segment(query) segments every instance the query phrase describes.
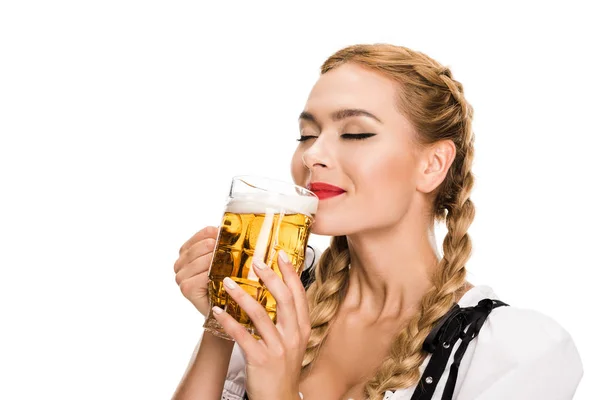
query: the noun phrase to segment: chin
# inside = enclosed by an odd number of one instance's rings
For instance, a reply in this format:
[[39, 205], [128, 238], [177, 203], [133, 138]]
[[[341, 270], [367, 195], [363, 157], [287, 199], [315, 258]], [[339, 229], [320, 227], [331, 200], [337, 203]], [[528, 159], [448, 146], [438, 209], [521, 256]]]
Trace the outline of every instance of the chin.
[[313, 234], [327, 236], [344, 236], [348, 234], [348, 230], [344, 227], [339, 222], [323, 220], [316, 217], [314, 222], [310, 229], [312, 235]]

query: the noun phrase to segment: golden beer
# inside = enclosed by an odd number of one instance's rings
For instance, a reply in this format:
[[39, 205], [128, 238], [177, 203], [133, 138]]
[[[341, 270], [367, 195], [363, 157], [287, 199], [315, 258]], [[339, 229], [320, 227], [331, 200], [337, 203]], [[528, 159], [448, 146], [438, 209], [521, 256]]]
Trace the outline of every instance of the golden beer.
[[256, 275], [252, 266], [253, 258], [262, 261], [281, 277], [277, 258], [279, 249], [286, 252], [296, 271], [300, 273], [304, 264], [305, 253], [318, 199], [312, 193], [302, 189], [308, 193], [304, 196], [265, 192], [234, 194], [227, 205], [220, 225], [216, 246], [209, 271], [209, 284], [210, 310], [203, 327], [216, 335], [231, 340], [213, 316], [211, 308], [215, 305], [223, 309], [257, 338], [261, 338], [247, 314], [226, 292], [223, 283], [224, 277], [230, 277], [265, 308], [272, 321], [276, 323], [276, 301], [260, 279]]

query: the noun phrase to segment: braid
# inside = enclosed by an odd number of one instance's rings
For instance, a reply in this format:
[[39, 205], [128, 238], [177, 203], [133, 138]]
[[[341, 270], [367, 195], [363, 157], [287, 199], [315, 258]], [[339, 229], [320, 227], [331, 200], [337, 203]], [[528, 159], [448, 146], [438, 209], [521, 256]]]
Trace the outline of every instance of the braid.
[[347, 289], [349, 277], [349, 266], [350, 259], [347, 240], [345, 236], [333, 236], [329, 247], [324, 251], [315, 269], [315, 280], [308, 290], [307, 295], [309, 304], [311, 325], [311, 331], [305, 355], [302, 364], [303, 368], [313, 362], [317, 355], [319, 349], [327, 335], [330, 322], [335, 316]]
[[367, 384], [366, 393], [370, 399], [380, 399], [385, 391], [412, 386], [419, 380], [420, 374], [419, 368], [428, 354], [422, 350], [423, 342], [429, 334], [437, 321], [447, 313], [454, 303], [458, 301], [456, 294], [464, 286], [466, 279], [466, 270], [465, 265], [470, 256], [472, 248], [471, 241], [467, 231], [474, 218], [475, 210], [472, 202], [468, 197], [473, 181], [472, 173], [468, 172], [464, 178], [465, 185], [454, 203], [448, 204], [446, 222], [448, 232], [443, 242], [444, 257], [440, 261], [439, 266], [433, 280], [434, 285], [425, 295], [422, 300], [420, 310], [412, 316], [406, 328], [402, 330], [394, 342], [389, 356], [381, 366], [373, 379]]
[[[426, 55], [403, 47], [387, 45], [356, 45], [341, 50], [328, 59], [320, 70], [324, 73], [346, 62], [352, 62], [380, 72], [399, 83], [398, 103], [399, 111], [410, 120], [418, 134], [419, 143], [430, 144], [450, 138], [456, 147], [456, 156], [444, 180], [433, 193], [433, 218], [437, 221], [445, 221], [448, 231], [443, 243], [443, 256], [432, 279], [433, 286], [425, 293], [417, 310], [394, 340], [387, 357], [366, 385], [365, 392], [369, 399], [381, 399], [386, 391], [409, 387], [417, 383], [420, 375], [419, 368], [427, 356], [422, 347], [424, 341], [436, 324], [458, 300], [457, 295], [464, 288], [466, 281], [466, 264], [471, 255], [472, 245], [467, 231], [475, 216], [475, 209], [470, 197], [474, 179], [471, 169], [474, 154], [471, 124], [473, 110], [464, 97], [462, 85], [453, 79], [451, 71]], [[328, 289], [324, 289], [323, 279], [313, 292], [309, 291], [309, 300], [314, 312], [311, 316], [313, 329], [304, 365], [314, 360], [315, 348], [325, 337], [327, 324], [335, 315], [343, 294], [336, 291], [346, 287], [348, 274], [343, 272], [347, 262], [328, 266], [342, 258], [331, 255], [322, 261], [322, 269], [329, 272]]]

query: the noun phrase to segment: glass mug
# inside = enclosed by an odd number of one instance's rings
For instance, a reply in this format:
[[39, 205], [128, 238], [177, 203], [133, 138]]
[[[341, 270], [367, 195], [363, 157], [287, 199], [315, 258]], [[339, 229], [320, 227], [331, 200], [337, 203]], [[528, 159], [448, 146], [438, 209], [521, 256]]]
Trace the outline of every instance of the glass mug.
[[260, 339], [260, 335], [246, 313], [224, 290], [223, 279], [228, 276], [265, 308], [272, 321], [276, 323], [276, 302], [272, 295], [255, 273], [252, 267], [253, 258], [262, 261], [281, 277], [278, 265], [277, 252], [281, 250], [285, 251], [298, 274], [302, 272], [308, 240], [318, 205], [318, 197], [307, 189], [290, 183], [256, 176], [237, 176], [232, 179], [228, 200], [218, 232], [217, 241], [210, 266], [208, 292], [210, 304], [209, 310], [203, 328], [215, 335], [226, 339], [233, 340], [223, 329], [213, 316], [212, 307], [217, 306], [223, 309], [242, 325], [256, 338]]

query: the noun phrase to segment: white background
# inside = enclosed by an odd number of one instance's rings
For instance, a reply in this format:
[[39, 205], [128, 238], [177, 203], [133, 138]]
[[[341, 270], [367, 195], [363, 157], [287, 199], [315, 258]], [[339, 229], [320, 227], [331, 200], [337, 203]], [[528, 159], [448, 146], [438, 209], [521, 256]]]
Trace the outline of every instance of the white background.
[[[179, 292], [172, 269], [182, 243], [203, 226], [219, 222], [231, 175], [257, 174], [290, 180], [289, 160], [297, 142], [297, 117], [326, 57], [341, 47], [356, 43], [390, 42], [421, 50], [451, 68], [475, 109], [476, 158], [474, 169], [477, 181], [473, 196], [478, 215], [470, 231], [474, 242], [474, 253], [468, 265], [472, 283], [492, 285], [501, 299], [514, 306], [536, 309], [553, 317], [572, 334], [583, 358], [585, 373], [576, 400], [599, 398], [600, 350], [592, 325], [597, 323], [599, 215], [598, 210], [598, 115], [600, 88], [597, 39], [600, 35], [596, 14], [584, 3], [555, 6], [549, 2], [531, 3], [450, 2], [438, 3], [394, 2], [285, 3], [229, 2], [207, 6], [195, 1], [2, 1], [0, 4], [0, 399], [166, 399], [176, 386], [201, 330], [202, 318]], [[311, 242], [324, 249], [329, 238], [313, 236]]]

